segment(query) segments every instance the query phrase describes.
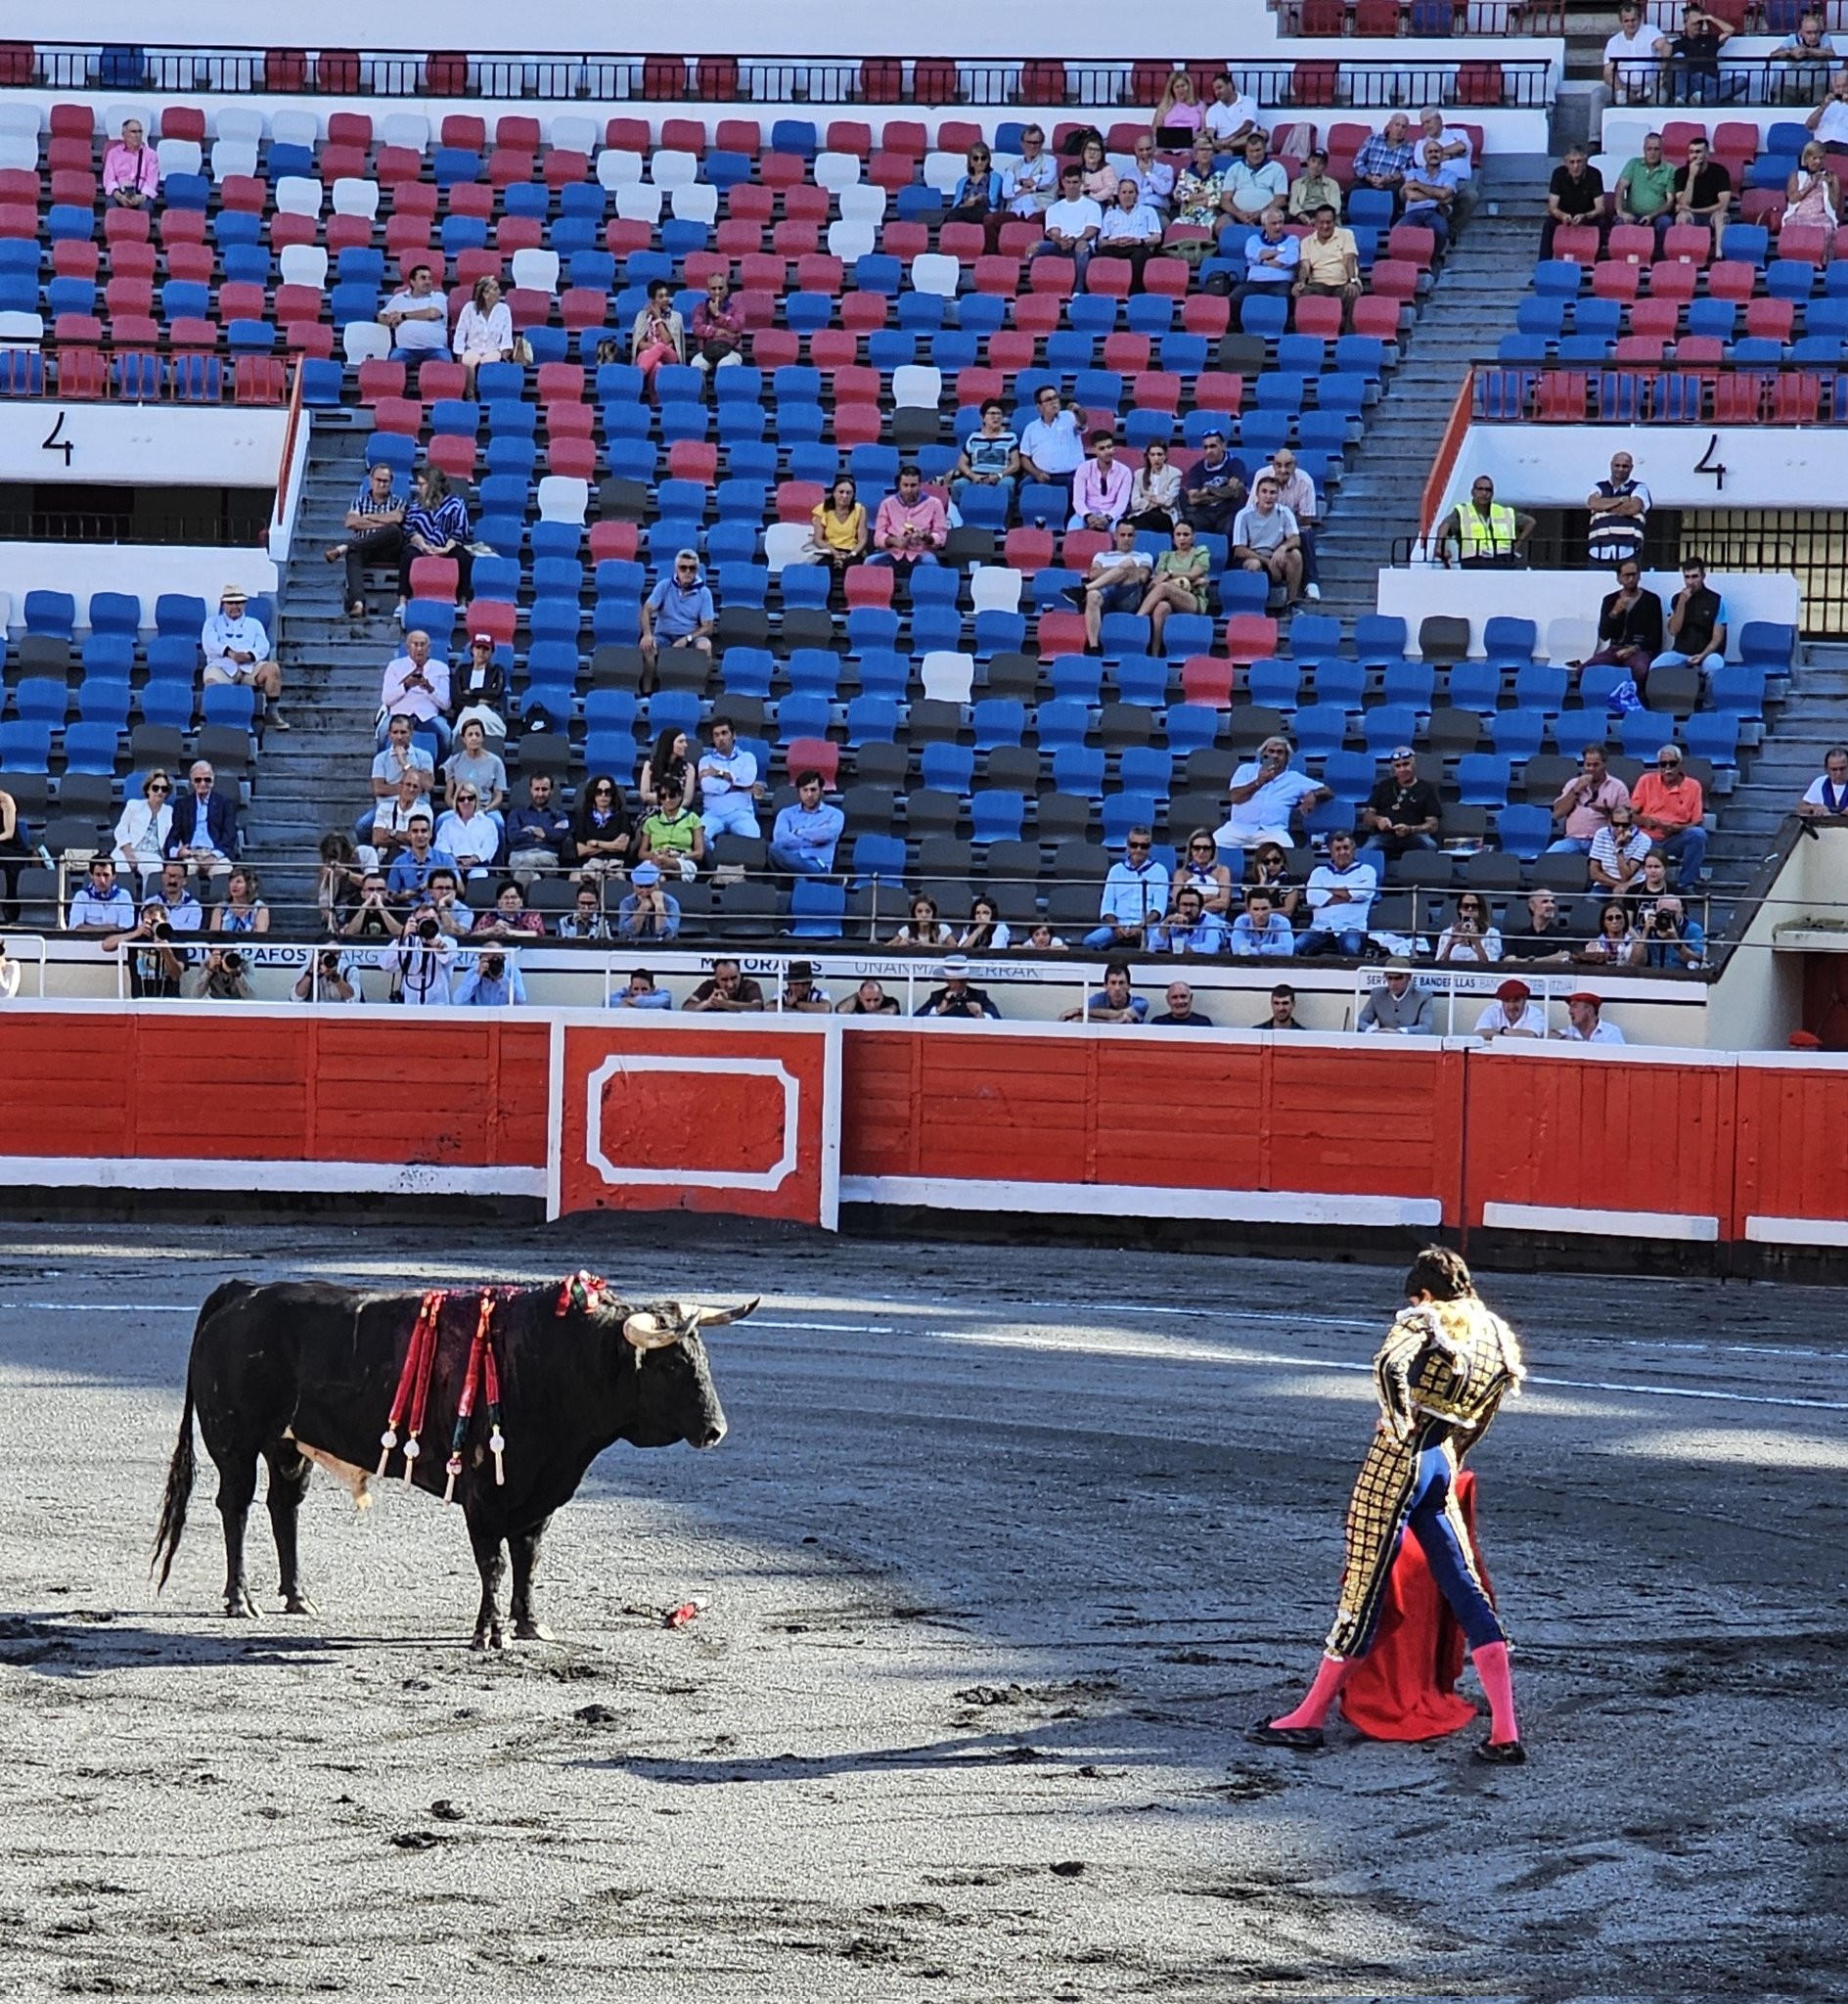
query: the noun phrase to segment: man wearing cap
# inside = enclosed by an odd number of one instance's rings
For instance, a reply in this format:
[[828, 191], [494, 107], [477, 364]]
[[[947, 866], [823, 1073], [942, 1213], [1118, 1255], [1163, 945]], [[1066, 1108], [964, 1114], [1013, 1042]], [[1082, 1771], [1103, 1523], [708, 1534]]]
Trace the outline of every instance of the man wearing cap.
[[698, 777], [701, 818], [709, 837], [728, 835], [754, 841], [760, 833], [755, 807], [759, 776], [755, 754], [739, 747], [733, 722], [720, 715], [710, 725], [710, 747], [698, 757]]
[[659, 580], [642, 603], [640, 614], [640, 646], [652, 677], [660, 647], [698, 650], [709, 658], [716, 615], [712, 593], [704, 580], [697, 552], [689, 548], [677, 551], [670, 575]]
[[1544, 1010], [1531, 1000], [1531, 990], [1525, 982], [1510, 977], [1498, 987], [1495, 1000], [1480, 1013], [1474, 1030], [1486, 1043], [1502, 1039], [1544, 1039], [1546, 1034]]
[[1224, 432], [1209, 428], [1202, 435], [1202, 456], [1183, 478], [1183, 517], [1199, 532], [1227, 535], [1247, 495], [1245, 463], [1227, 454]]
[[1382, 985], [1371, 989], [1359, 1013], [1355, 1028], [1361, 1033], [1434, 1034], [1436, 1028], [1434, 999], [1429, 989], [1414, 979], [1413, 963], [1405, 956], [1395, 956], [1384, 966]]
[[493, 634], [479, 631], [472, 636], [469, 656], [453, 669], [451, 677], [452, 701], [457, 710], [455, 728], [458, 733], [471, 721], [479, 721], [488, 738], [505, 739], [506, 673], [496, 656]]
[[1435, 786], [1419, 776], [1416, 752], [1411, 746], [1402, 745], [1391, 751], [1388, 775], [1375, 784], [1359, 818], [1370, 839], [1359, 849], [1359, 860], [1372, 865], [1382, 882], [1389, 865], [1411, 850], [1431, 851], [1437, 849], [1442, 807]]
[[1601, 1022], [1601, 998], [1591, 991], [1577, 991], [1566, 997], [1569, 1023], [1554, 1034], [1560, 1040], [1622, 1045], [1627, 1041], [1618, 1025]]
[[632, 891], [619, 903], [615, 929], [618, 939], [662, 942], [676, 938], [681, 925], [681, 911], [677, 900], [664, 889], [659, 864], [646, 860], [636, 863], [630, 874]]
[[200, 638], [203, 657], [203, 685], [235, 684], [251, 687], [264, 697], [268, 706], [266, 722], [281, 730], [290, 727], [280, 710], [281, 673], [270, 656], [269, 636], [261, 621], [247, 614], [247, 593], [233, 582], [221, 591], [220, 610], [205, 620]]
[[1701, 785], [1685, 773], [1681, 748], [1668, 743], [1658, 750], [1655, 772], [1645, 772], [1631, 793], [1638, 823], [1677, 864], [1678, 882], [1685, 888], [1694, 888], [1700, 880], [1708, 839], [1703, 825], [1704, 803]]
[[827, 1015], [834, 1013], [833, 997], [817, 982], [815, 965], [805, 959], [789, 963], [783, 987], [774, 1007], [781, 1013]]
[[1187, 981], [1174, 981], [1169, 984], [1165, 996], [1167, 1008], [1165, 1013], [1147, 1019], [1154, 1026], [1215, 1026], [1211, 1018], [1194, 1008], [1194, 994]]
[[447, 712], [450, 706], [450, 683], [448, 663], [432, 655], [430, 635], [422, 628], [414, 628], [405, 635], [404, 651], [386, 665], [382, 684], [378, 744], [386, 744], [391, 718], [402, 714], [427, 727], [436, 737], [440, 753], [446, 758], [454, 742]]
[[915, 1012], [916, 1016], [960, 1019], [999, 1018], [1000, 1012], [987, 992], [969, 981], [969, 962], [964, 955], [950, 955], [941, 964], [944, 983], [931, 992]]

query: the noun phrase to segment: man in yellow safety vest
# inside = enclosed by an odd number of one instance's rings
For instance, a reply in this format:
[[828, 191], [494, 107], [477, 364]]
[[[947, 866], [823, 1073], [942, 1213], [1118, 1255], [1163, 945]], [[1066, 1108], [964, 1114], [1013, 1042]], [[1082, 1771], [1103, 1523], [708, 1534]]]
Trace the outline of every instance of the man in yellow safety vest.
[[1523, 561], [1524, 546], [1536, 526], [1534, 517], [1496, 502], [1493, 480], [1484, 474], [1473, 480], [1469, 501], [1458, 503], [1441, 529], [1436, 550], [1440, 563], [1449, 568], [1453, 543], [1462, 568], [1511, 568]]

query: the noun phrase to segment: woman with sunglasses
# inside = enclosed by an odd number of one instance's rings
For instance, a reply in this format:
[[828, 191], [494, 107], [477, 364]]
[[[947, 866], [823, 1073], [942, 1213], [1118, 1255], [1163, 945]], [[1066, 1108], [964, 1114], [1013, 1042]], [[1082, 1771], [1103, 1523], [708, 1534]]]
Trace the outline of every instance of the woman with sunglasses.
[[1288, 860], [1284, 849], [1274, 842], [1264, 842], [1247, 856], [1245, 879], [1247, 888], [1264, 888], [1271, 894], [1273, 909], [1295, 923], [1304, 892], [1303, 887], [1289, 882]]
[[1229, 867], [1219, 860], [1215, 838], [1210, 830], [1195, 829], [1189, 835], [1177, 868], [1173, 887], [1174, 892], [1190, 888], [1199, 890], [1204, 911], [1224, 918], [1230, 913], [1233, 896], [1233, 879]]
[[1630, 908], [1625, 902], [1612, 900], [1600, 908], [1598, 934], [1571, 956], [1576, 965], [1606, 967], [1636, 967], [1644, 965], [1646, 959], [1645, 944], [1633, 929]]
[[1453, 922], [1440, 934], [1435, 958], [1440, 962], [1490, 964], [1501, 961], [1503, 953], [1503, 941], [1489, 906], [1481, 896], [1472, 891], [1465, 891], [1459, 896]]
[[611, 774], [601, 773], [590, 776], [581, 793], [573, 825], [572, 838], [579, 863], [572, 876], [578, 884], [593, 884], [609, 875], [621, 875], [631, 843], [632, 829], [621, 792]]
[[113, 859], [120, 871], [140, 871], [144, 896], [158, 878], [164, 858], [164, 845], [172, 827], [171, 779], [165, 769], [152, 769], [143, 784], [141, 800], [127, 800], [113, 832]]
[[993, 254], [998, 243], [1000, 226], [1006, 216], [1003, 179], [992, 163], [992, 153], [986, 144], [978, 142], [968, 150], [965, 174], [959, 178], [944, 221], [954, 223], [972, 223], [983, 227], [985, 250]]

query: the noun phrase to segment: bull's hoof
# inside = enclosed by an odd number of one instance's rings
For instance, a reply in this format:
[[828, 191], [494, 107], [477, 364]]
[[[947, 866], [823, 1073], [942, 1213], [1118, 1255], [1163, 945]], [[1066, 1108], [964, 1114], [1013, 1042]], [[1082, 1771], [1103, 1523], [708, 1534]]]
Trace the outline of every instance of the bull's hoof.
[[470, 1646], [473, 1652], [501, 1651], [504, 1647], [504, 1632], [502, 1626], [498, 1623], [477, 1627]]
[[299, 1590], [293, 1594], [286, 1597], [284, 1611], [288, 1616], [318, 1616], [321, 1612], [312, 1598], [306, 1593]]
[[235, 1619], [261, 1619], [261, 1611], [247, 1589], [241, 1588], [226, 1596], [224, 1607], [225, 1617]]
[[526, 1617], [517, 1620], [514, 1631], [515, 1639], [519, 1641], [550, 1642], [556, 1640], [554, 1632], [544, 1623], [536, 1618]]

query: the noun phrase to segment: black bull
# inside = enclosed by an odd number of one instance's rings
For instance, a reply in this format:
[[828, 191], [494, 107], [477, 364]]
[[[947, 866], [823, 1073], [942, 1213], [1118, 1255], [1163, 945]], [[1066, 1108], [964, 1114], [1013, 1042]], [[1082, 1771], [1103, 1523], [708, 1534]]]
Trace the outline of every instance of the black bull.
[[[267, 1498], [288, 1613], [316, 1612], [302, 1587], [297, 1553], [297, 1512], [316, 1458], [353, 1484], [374, 1469], [422, 1296], [372, 1294], [314, 1282], [252, 1286], [234, 1281], [217, 1288], [203, 1306], [195, 1332], [178, 1441], [170, 1464], [155, 1554], [163, 1587], [184, 1529], [195, 1471], [194, 1415], [218, 1475], [226, 1556], [225, 1612], [233, 1617], [258, 1614], [245, 1578], [244, 1543], [261, 1457], [271, 1471]], [[478, 1392], [456, 1485], [482, 1583], [474, 1646], [500, 1646], [503, 1547], [512, 1560], [515, 1634], [543, 1640], [531, 1591], [540, 1543], [551, 1514], [570, 1499], [594, 1458], [619, 1439], [639, 1447], [716, 1446], [727, 1429], [699, 1327], [739, 1318], [757, 1304], [726, 1312], [670, 1301], [637, 1306], [603, 1296], [571, 1299], [556, 1284], [499, 1295], [492, 1328], [500, 1376], [504, 1482], [497, 1482]], [[442, 1318], [414, 1484], [439, 1496], [481, 1297], [464, 1289], [451, 1298]]]

